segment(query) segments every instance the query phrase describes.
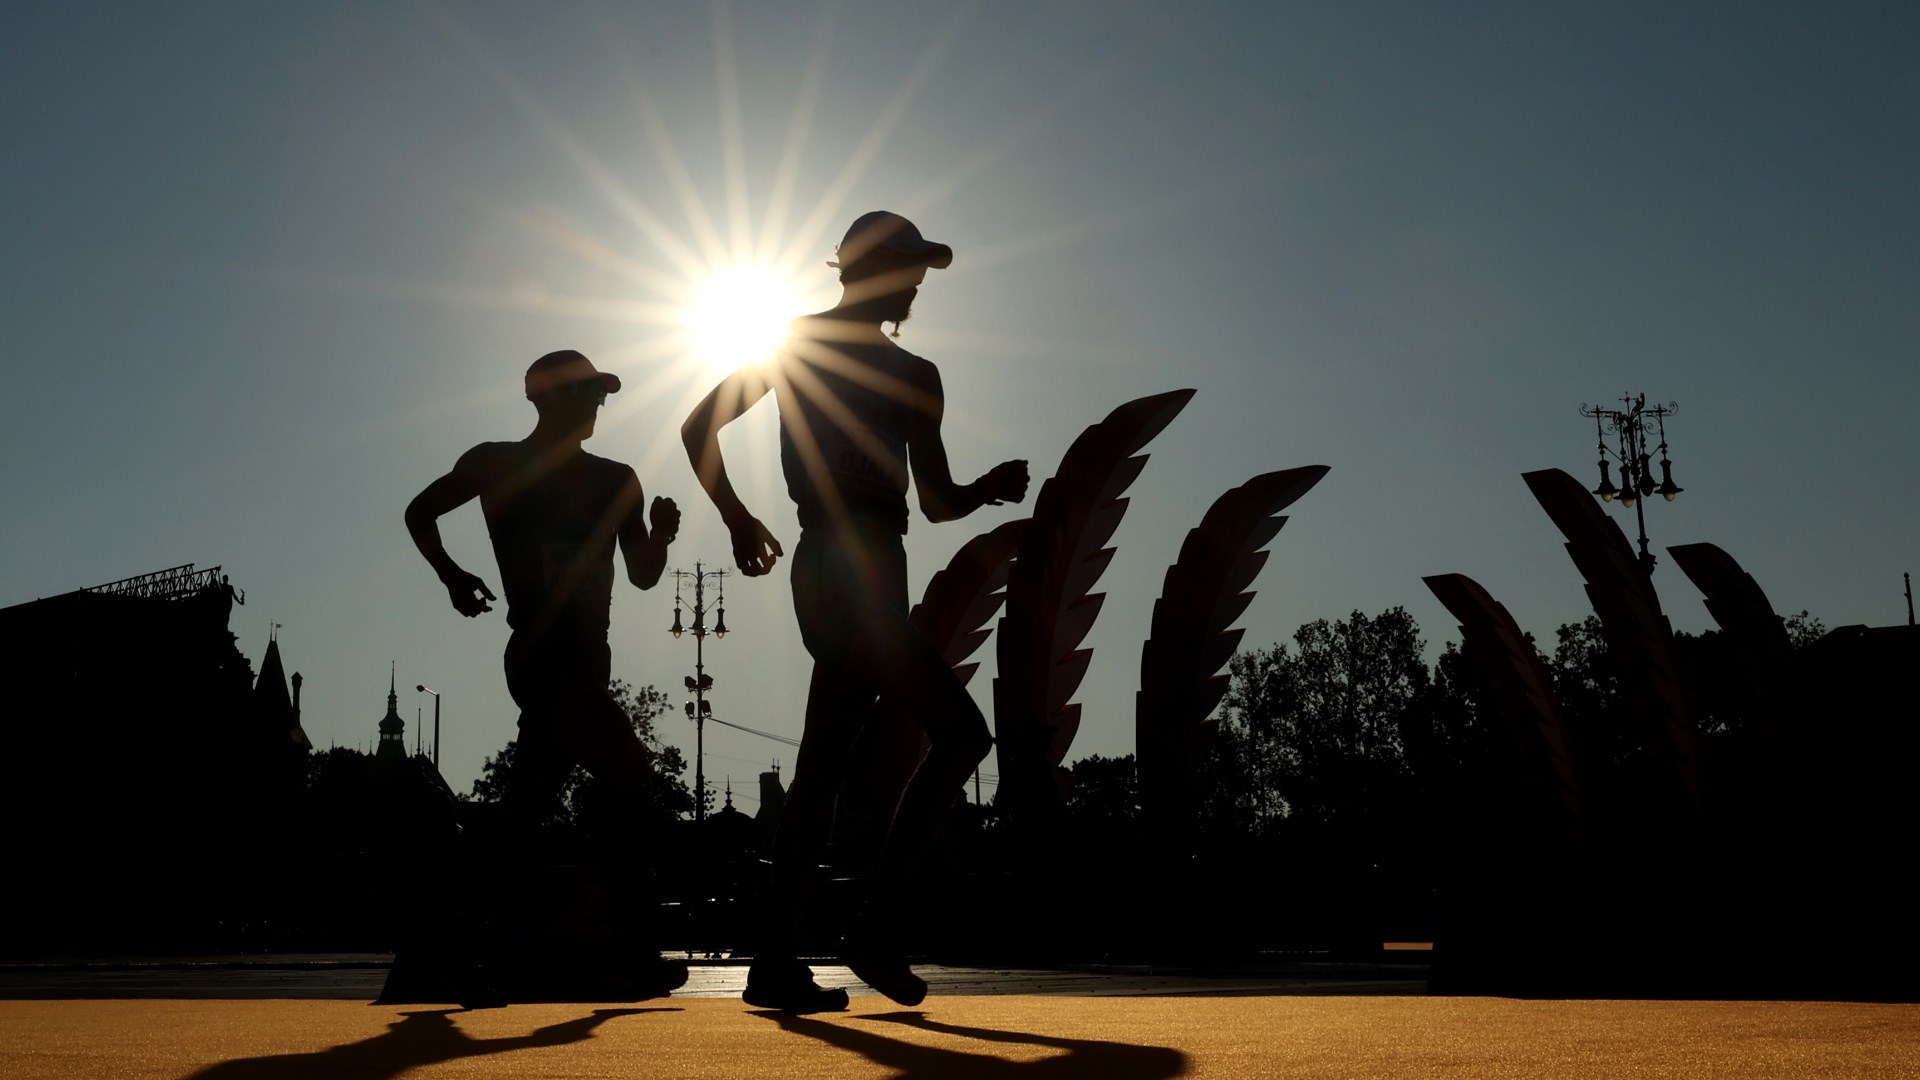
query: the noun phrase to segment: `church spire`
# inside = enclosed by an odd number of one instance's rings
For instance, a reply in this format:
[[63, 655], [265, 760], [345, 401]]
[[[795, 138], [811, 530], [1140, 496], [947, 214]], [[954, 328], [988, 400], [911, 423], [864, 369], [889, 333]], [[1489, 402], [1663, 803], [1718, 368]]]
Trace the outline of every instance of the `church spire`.
[[376, 756], [382, 758], [404, 759], [406, 755], [404, 741], [404, 722], [397, 710], [397, 663], [390, 670], [390, 688], [386, 713], [378, 725], [380, 735]]

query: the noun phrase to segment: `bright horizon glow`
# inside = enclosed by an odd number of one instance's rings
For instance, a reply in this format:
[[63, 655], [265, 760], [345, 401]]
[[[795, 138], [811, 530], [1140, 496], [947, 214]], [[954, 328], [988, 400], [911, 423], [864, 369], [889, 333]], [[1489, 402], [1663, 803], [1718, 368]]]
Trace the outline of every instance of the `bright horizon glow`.
[[767, 359], [786, 337], [790, 321], [804, 312], [800, 293], [787, 276], [765, 265], [743, 264], [722, 269], [700, 286], [685, 309], [684, 318], [694, 357], [715, 375], [725, 375], [745, 365]]

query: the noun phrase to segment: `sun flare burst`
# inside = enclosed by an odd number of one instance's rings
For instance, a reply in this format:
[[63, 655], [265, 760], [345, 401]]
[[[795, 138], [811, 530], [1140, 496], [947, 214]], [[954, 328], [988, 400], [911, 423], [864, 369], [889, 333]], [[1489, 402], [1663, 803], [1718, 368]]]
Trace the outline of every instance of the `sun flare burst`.
[[[967, 153], [937, 183], [914, 192], [869, 177], [969, 17], [965, 4], [927, 41], [909, 73], [878, 106], [863, 134], [831, 142], [840, 164], [823, 185], [809, 183], [816, 122], [833, 67], [834, 4], [827, 3], [818, 18], [805, 72], [793, 90], [784, 140], [761, 189], [749, 183], [739, 69], [733, 64], [732, 21], [724, 4], [713, 7], [723, 172], [708, 176], [681, 152], [662, 102], [643, 84], [638, 53], [610, 21], [599, 28], [626, 82], [622, 89], [636, 109], [615, 145], [621, 148], [636, 123], [657, 167], [646, 186], [630, 182], [621, 163], [515, 73], [512, 59], [447, 11], [441, 21], [464, 53], [603, 203], [598, 213], [589, 206], [493, 203], [451, 183], [447, 194], [479, 210], [491, 229], [504, 224], [542, 245], [558, 262], [532, 269], [516, 245], [512, 262], [481, 286], [439, 281], [379, 283], [427, 302], [608, 324], [611, 337], [581, 339], [577, 324], [566, 330], [566, 342], [584, 344], [628, 383], [600, 415], [601, 446], [638, 436], [644, 444], [626, 453], [644, 476], [682, 454], [678, 424], [720, 378], [770, 357], [785, 339], [793, 318], [832, 306], [840, 287], [826, 268], [843, 226], [876, 201], [913, 216], [949, 201], [957, 190], [1047, 130], [1062, 115], [1066, 99], [1038, 101], [1008, 129]], [[984, 266], [1064, 243], [1092, 225], [980, 248], [968, 266]], [[737, 478], [770, 499], [785, 484], [780, 470], [746, 467]], [[488, 393], [502, 400], [521, 396], [518, 373], [497, 379]], [[593, 275], [591, 286], [573, 284], [584, 273]]]
[[698, 287], [683, 314], [694, 355], [711, 371], [724, 374], [745, 365], [767, 359], [786, 337], [789, 322], [804, 311], [800, 292], [786, 275], [767, 266], [748, 264], [724, 268]]

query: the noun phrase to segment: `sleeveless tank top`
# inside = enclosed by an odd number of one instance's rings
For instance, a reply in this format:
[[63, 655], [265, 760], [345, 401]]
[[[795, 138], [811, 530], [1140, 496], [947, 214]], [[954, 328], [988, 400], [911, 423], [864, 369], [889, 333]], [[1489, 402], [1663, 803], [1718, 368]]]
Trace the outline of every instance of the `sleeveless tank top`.
[[904, 534], [908, 528], [907, 489], [907, 443], [915, 412], [904, 391], [917, 358], [874, 332], [876, 341], [823, 341], [806, 338], [797, 328], [796, 341], [776, 357], [781, 369], [775, 383], [781, 422], [781, 459], [785, 480], [802, 529], [827, 529], [836, 526], [833, 504], [837, 499], [851, 519]]

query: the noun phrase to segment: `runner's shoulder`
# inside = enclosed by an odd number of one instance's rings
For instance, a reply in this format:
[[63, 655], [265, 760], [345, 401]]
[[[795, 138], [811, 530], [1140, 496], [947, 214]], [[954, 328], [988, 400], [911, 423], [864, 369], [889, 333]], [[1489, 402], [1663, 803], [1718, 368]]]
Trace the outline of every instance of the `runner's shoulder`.
[[461, 455], [455, 467], [457, 472], [492, 474], [511, 467], [525, 455], [522, 442], [482, 442], [470, 448]]
[[603, 478], [613, 484], [623, 484], [629, 481], [637, 483], [637, 474], [631, 465], [614, 459], [599, 456], [583, 450], [582, 452], [589, 468], [594, 476]]
[[901, 348], [904, 376], [911, 384], [925, 390], [936, 392], [941, 388], [941, 377], [937, 367], [932, 361]]
[[632, 466], [624, 462], [592, 453], [583, 449], [581, 452], [591, 468], [598, 470], [629, 473], [633, 471]]

